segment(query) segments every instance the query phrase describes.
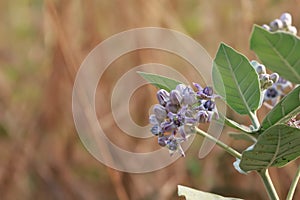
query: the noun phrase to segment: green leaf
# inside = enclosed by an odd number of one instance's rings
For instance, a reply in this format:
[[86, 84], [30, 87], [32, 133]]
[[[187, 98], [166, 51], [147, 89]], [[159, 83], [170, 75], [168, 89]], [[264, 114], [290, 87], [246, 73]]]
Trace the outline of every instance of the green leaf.
[[159, 89], [164, 89], [168, 91], [175, 89], [178, 84], [181, 84], [181, 82], [173, 79], [167, 78], [167, 77], [155, 74], [143, 72], [138, 71], [137, 73], [143, 77], [146, 80], [150, 83], [155, 86]]
[[299, 86], [293, 90], [288, 94], [279, 102], [276, 105], [267, 115], [264, 119], [262, 123], [261, 128], [263, 130], [265, 130], [271, 126], [276, 124], [283, 123], [287, 122], [288, 120], [299, 113], [300, 113], [300, 86]]
[[222, 81], [224, 85], [226, 103], [235, 111], [240, 114], [246, 114], [251, 115], [251, 113], [258, 109], [259, 106], [261, 93], [260, 92], [260, 85], [257, 73], [256, 73], [254, 68], [252, 67], [247, 58], [230, 47], [222, 43], [220, 46], [213, 64], [213, 80], [214, 86], [216, 90], [219, 94], [224, 96], [221, 85], [220, 81]]
[[255, 145], [253, 149], [244, 151], [242, 154], [242, 158], [240, 164], [241, 169], [246, 172], [254, 170], [259, 170], [266, 169], [272, 166], [278, 167], [282, 167], [291, 161], [294, 160], [300, 156], [300, 129], [281, 124], [270, 127], [264, 132], [259, 136]]
[[281, 32], [272, 33], [258, 26], [254, 26], [254, 29], [252, 33], [250, 43], [250, 47], [257, 55], [264, 65], [268, 68], [277, 73], [284, 78], [292, 82], [296, 83], [300, 83], [300, 39], [292, 34]]
[[226, 197], [222, 197], [222, 196], [206, 192], [204, 192], [194, 189], [185, 186], [179, 185], [178, 186], [178, 196], [185, 196], [186, 200], [197, 200], [201, 199], [210, 200], [240, 200], [242, 199]]

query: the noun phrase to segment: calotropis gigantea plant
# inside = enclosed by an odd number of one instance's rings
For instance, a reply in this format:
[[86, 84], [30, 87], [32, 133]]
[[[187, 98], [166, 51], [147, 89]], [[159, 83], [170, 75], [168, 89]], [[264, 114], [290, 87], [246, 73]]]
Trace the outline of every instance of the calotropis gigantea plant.
[[[299, 119], [300, 105], [300, 83], [300, 39], [297, 35], [297, 30], [292, 24], [292, 16], [288, 13], [283, 13], [280, 18], [273, 21], [268, 25], [259, 26], [254, 25], [250, 41], [250, 47], [256, 54], [261, 63], [257, 61], [250, 61], [243, 55], [227, 45], [222, 43], [219, 47], [212, 66], [213, 87], [206, 86], [202, 88], [198, 83], [193, 83], [193, 87], [185, 85], [175, 80], [158, 75], [142, 72], [138, 72], [143, 77], [158, 88], [157, 96], [158, 102], [153, 108], [153, 113], [150, 117], [150, 122], [153, 126], [151, 131], [158, 139], [158, 144], [168, 149], [172, 155], [177, 152], [185, 156], [180, 144], [185, 141], [192, 134], [198, 134], [213, 141], [219, 146], [236, 158], [233, 165], [240, 172], [245, 174], [255, 170], [261, 177], [270, 198], [275, 200], [279, 199], [268, 172], [269, 167], [282, 167], [300, 157], [300, 123]], [[201, 123], [208, 123], [213, 119], [223, 119], [227, 125], [240, 131], [239, 135], [235, 134], [234, 137], [252, 141], [252, 145], [240, 153], [197, 127]], [[218, 113], [215, 98], [223, 99], [230, 108], [240, 115], [248, 115], [252, 122], [250, 126], [242, 125]], [[184, 195], [188, 199], [229, 199], [208, 193], [198, 191], [182, 186], [178, 186], [178, 195]], [[300, 166], [288, 192], [287, 200], [291, 200], [300, 177]], [[261, 122], [257, 117], [257, 110], [263, 106], [266, 106], [271, 109]], [[268, 75], [266, 68], [274, 72]]]

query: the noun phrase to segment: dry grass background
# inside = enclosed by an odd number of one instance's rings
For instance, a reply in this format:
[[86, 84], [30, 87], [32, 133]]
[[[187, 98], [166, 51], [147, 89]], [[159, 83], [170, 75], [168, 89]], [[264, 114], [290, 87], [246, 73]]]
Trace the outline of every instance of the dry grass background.
[[[248, 199], [266, 199], [267, 197], [259, 177], [253, 173], [246, 176], [237, 173], [232, 166], [233, 159], [216, 147], [204, 160], [197, 160], [198, 148], [202, 139], [197, 139], [189, 150], [186, 158], [180, 159], [170, 166], [159, 171], [146, 174], [131, 174], [119, 172], [106, 167], [93, 158], [81, 144], [73, 123], [71, 108], [71, 92], [76, 72], [84, 58], [97, 44], [114, 34], [133, 28], [149, 26], [165, 27], [183, 32], [192, 37], [205, 47], [210, 54], [214, 56], [220, 42], [223, 41], [249, 56], [250, 59], [255, 58], [253, 53], [249, 51], [248, 40], [253, 23], [261, 24], [269, 21], [286, 11], [292, 13], [295, 25], [300, 28], [300, 0], [285, 1], [275, 0], [228, 0], [224, 1], [214, 0], [163, 0], [159, 1], [117, 0], [106, 1], [86, 0], [15, 0], [0, 2], [1, 25], [0, 30], [0, 179], [0, 199], [16, 200], [21, 199], [69, 199], [138, 200], [155, 199], [159, 200], [176, 199], [176, 185], [181, 184], [216, 193]], [[100, 102], [108, 102], [112, 87], [121, 75], [133, 66], [151, 61], [165, 62], [165, 53], [150, 51], [138, 51], [113, 63], [100, 82], [102, 92], [96, 94]], [[137, 123], [146, 124], [148, 108], [155, 100], [148, 97], [156, 91], [151, 86], [143, 88], [136, 93], [131, 110]], [[115, 133], [121, 146], [125, 146], [132, 150], [140, 150], [142, 142], [121, 136], [122, 132], [117, 128], [105, 103], [97, 106], [99, 121]], [[297, 165], [293, 163], [282, 169], [271, 169], [271, 175], [281, 198], [285, 197]], [[224, 133], [220, 139], [239, 148], [246, 145], [232, 140]], [[166, 64], [179, 68], [183, 62], [175, 58]], [[300, 199], [300, 190], [298, 186], [295, 199]], [[246, 118], [239, 118], [240, 122], [249, 123]], [[266, 109], [260, 112], [260, 117], [267, 113]], [[156, 147], [153, 141], [146, 144]]]

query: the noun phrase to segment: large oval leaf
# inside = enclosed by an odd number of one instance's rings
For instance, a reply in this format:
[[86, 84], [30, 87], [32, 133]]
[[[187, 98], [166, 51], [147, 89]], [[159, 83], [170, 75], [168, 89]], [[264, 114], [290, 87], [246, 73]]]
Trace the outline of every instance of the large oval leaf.
[[264, 132], [259, 136], [255, 145], [253, 149], [244, 151], [242, 154], [242, 158], [240, 164], [241, 169], [246, 172], [254, 170], [259, 170], [266, 169], [272, 166], [281, 167], [300, 156], [300, 129], [281, 124], [270, 127]]
[[[226, 96], [225, 98], [228, 105], [239, 114], [249, 114], [254, 111], [258, 109], [260, 101], [260, 86], [258, 76], [254, 69], [249, 62], [247, 58], [230, 47], [222, 43], [220, 46], [213, 64], [213, 74], [216, 74], [218, 78], [213, 76], [214, 87], [220, 95]], [[223, 81], [225, 91], [225, 95], [220, 90], [222, 84], [219, 80]]]
[[250, 48], [254, 51], [266, 67], [277, 73], [281, 76], [290, 81], [296, 83], [300, 83], [300, 39], [297, 37], [288, 33], [280, 32], [272, 33], [260, 27], [255, 26], [251, 36], [250, 44]]
[[181, 82], [173, 79], [167, 78], [167, 77], [155, 74], [143, 72], [138, 71], [137, 73], [143, 77], [146, 80], [150, 83], [155, 86], [159, 89], [165, 89], [166, 91], [170, 91], [174, 89], [175, 89], [178, 84], [181, 84]]
[[242, 199], [227, 197], [222, 197], [222, 196], [211, 193], [201, 191], [184, 186], [178, 185], [178, 196], [185, 196], [185, 199], [188, 200], [224, 200], [242, 200]]
[[285, 123], [287, 121], [292, 117], [300, 113], [300, 86], [296, 88], [284, 97], [267, 115], [264, 119], [261, 126], [262, 130], [265, 130], [271, 126], [275, 124], [281, 123]]

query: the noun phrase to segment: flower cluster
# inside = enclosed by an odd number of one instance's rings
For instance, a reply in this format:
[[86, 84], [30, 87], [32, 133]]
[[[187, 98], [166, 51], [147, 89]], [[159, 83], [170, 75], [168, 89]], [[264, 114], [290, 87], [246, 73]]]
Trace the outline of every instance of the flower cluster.
[[184, 152], [180, 144], [188, 138], [190, 134], [195, 133], [194, 127], [199, 125], [199, 123], [203, 123], [210, 122], [214, 114], [218, 117], [215, 102], [214, 100], [217, 96], [213, 94], [213, 89], [209, 87], [202, 88], [198, 83], [193, 83], [197, 90], [195, 91], [189, 86], [182, 84], [177, 85], [175, 89], [169, 92], [161, 88], [157, 93], [157, 97], [159, 104], [154, 105], [153, 110], [154, 114], [150, 115], [149, 121], [153, 126], [151, 129], [152, 134], [158, 137], [158, 144], [169, 149], [170, 154], [173, 155], [177, 151], [183, 156], [185, 156]]
[[258, 61], [253, 60], [252, 62], [251, 60], [251, 64], [254, 68], [259, 76], [259, 77], [261, 88], [262, 91], [269, 88], [270, 87], [274, 84], [278, 82], [279, 78], [279, 75], [276, 73], [268, 74], [264, 65], [257, 62]]
[[250, 62], [254, 68], [259, 76], [260, 84], [261, 86], [261, 90], [264, 94], [264, 102], [269, 100], [273, 103], [271, 104], [274, 105], [279, 101], [280, 97], [284, 96], [285, 94], [284, 92], [286, 88], [291, 87], [292, 87], [292, 83], [288, 81], [281, 77], [276, 73], [268, 74], [264, 65], [257, 62], [257, 61], [254, 60]]
[[268, 25], [265, 24], [261, 26], [269, 31], [274, 32], [279, 31], [283, 31], [288, 32], [294, 35], [297, 35], [297, 30], [295, 26], [292, 26], [292, 16], [288, 13], [283, 13], [280, 17], [279, 19], [276, 19], [269, 23], [271, 24]]

